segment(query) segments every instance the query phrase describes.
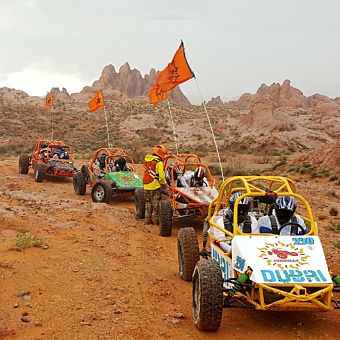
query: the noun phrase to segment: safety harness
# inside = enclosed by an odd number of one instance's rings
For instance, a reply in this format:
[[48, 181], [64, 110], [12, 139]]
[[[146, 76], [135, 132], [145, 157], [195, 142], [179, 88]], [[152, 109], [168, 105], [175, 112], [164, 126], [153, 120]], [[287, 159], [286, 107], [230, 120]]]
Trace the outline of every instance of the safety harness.
[[[273, 234], [278, 234], [279, 228], [278, 229], [278, 224], [275, 216], [274, 215], [270, 215], [269, 217], [270, 219], [272, 231]], [[297, 235], [298, 233], [298, 228], [296, 225], [292, 225], [291, 228], [291, 235]], [[291, 219], [290, 221], [293, 223], [297, 223], [297, 218], [294, 214]]]

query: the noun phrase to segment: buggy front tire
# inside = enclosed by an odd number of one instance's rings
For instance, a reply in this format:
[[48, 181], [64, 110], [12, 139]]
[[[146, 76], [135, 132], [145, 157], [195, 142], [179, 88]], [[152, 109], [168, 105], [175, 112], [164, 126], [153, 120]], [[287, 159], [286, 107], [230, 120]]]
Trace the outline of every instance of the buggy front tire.
[[42, 182], [44, 178], [46, 173], [45, 166], [42, 164], [37, 164], [34, 170], [34, 180], [37, 182]]
[[181, 228], [178, 233], [178, 255], [179, 275], [183, 280], [187, 281], [191, 281], [192, 277], [196, 264], [199, 260], [199, 246], [195, 229], [191, 227]]
[[89, 169], [87, 165], [82, 165], [81, 170], [81, 171], [84, 175], [85, 183], [88, 184], [90, 183], [90, 174]]
[[103, 181], [98, 181], [93, 187], [91, 193], [91, 195], [93, 202], [98, 203], [110, 203], [112, 196], [112, 189], [111, 185], [107, 182]]
[[73, 177], [73, 184], [74, 190], [77, 195], [85, 195], [86, 191], [86, 183], [85, 176], [83, 172], [76, 172]]
[[170, 202], [166, 200], [161, 200], [159, 203], [159, 223], [160, 235], [163, 236], [171, 236], [172, 232], [172, 228], [173, 214], [172, 208]]
[[217, 263], [211, 260], [201, 259], [196, 265], [193, 276], [193, 289], [192, 293], [193, 305], [193, 314], [194, 322], [198, 329], [205, 331], [216, 331], [219, 329], [221, 322], [223, 310], [223, 281], [221, 269]]
[[144, 219], [145, 217], [145, 202], [144, 189], [141, 187], [137, 187], [134, 193], [134, 197], [136, 212], [137, 217], [140, 219]]
[[28, 174], [29, 170], [30, 160], [28, 155], [20, 155], [19, 160], [19, 173], [22, 174]]

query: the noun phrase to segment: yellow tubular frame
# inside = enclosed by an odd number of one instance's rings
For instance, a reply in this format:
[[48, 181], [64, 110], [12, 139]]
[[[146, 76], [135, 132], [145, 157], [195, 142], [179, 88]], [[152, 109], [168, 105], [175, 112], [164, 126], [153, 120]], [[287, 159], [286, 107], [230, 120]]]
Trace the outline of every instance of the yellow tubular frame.
[[[331, 301], [332, 296], [333, 284], [307, 284], [303, 285], [299, 284], [274, 285], [253, 283], [252, 290], [245, 292], [238, 292], [232, 297], [244, 300], [251, 304], [258, 310], [270, 310], [285, 311], [290, 310], [297, 311], [302, 310], [327, 311], [333, 309]], [[232, 239], [236, 235], [249, 235], [242, 232], [238, 226], [237, 214], [234, 214], [234, 234], [210, 220], [219, 213], [222, 205], [222, 199], [225, 197], [229, 198], [233, 192], [241, 191], [245, 192], [235, 202], [234, 211], [237, 211], [238, 203], [245, 197], [249, 197], [266, 196], [270, 195], [261, 187], [255, 185], [254, 181], [267, 181], [270, 190], [275, 183], [278, 188], [273, 191], [275, 196], [291, 196], [303, 202], [307, 210], [308, 216], [303, 218], [310, 223], [310, 231], [305, 235], [318, 235], [318, 229], [313, 217], [311, 207], [304, 197], [296, 193], [296, 188], [294, 182], [290, 179], [278, 176], [236, 176], [228, 179], [223, 182], [219, 190], [219, 195], [210, 204], [208, 210], [208, 214], [205, 220], [211, 226], [220, 230]], [[266, 302], [266, 293], [273, 293], [283, 298], [272, 302]], [[231, 261], [231, 250], [227, 253], [220, 251]], [[234, 182], [241, 182], [244, 186], [231, 187]], [[313, 288], [318, 289], [312, 293], [307, 293], [308, 288]], [[281, 287], [291, 287], [290, 291], [283, 290]], [[238, 277], [239, 273], [234, 270], [234, 276]], [[274, 234], [261, 234], [261, 236], [271, 236]], [[224, 296], [229, 297], [228, 293], [224, 292]], [[220, 242], [225, 240], [214, 240]]]

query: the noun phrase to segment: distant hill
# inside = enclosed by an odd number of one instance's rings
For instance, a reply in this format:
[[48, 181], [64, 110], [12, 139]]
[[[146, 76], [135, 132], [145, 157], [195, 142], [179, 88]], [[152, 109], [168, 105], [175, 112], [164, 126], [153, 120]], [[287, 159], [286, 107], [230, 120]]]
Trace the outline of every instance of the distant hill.
[[[36, 138], [49, 137], [51, 129], [51, 116], [53, 112], [55, 138], [62, 139], [74, 146], [75, 150], [81, 152], [89, 152], [98, 147], [106, 145], [106, 131], [103, 111], [88, 113], [87, 102], [100, 87], [104, 88], [111, 137], [113, 145], [129, 148], [140, 155], [156, 143], [163, 143], [174, 148], [171, 123], [166, 103], [162, 102], [156, 107], [150, 104], [146, 95], [156, 76], [156, 72], [152, 71], [143, 78], [137, 70], [133, 70], [125, 63], [117, 73], [113, 66], [109, 65], [104, 68], [101, 77], [90, 87], [86, 87], [79, 93], [70, 94], [64, 89], [53, 88], [56, 98], [53, 108], [48, 112], [43, 111], [43, 98], [29, 96], [23, 91], [4, 88], [0, 88], [0, 153], [22, 152], [31, 148]], [[281, 84], [261, 85], [255, 94], [243, 94], [239, 100], [221, 104], [221, 99], [217, 97], [208, 108], [222, 156], [231, 151], [259, 153], [277, 153], [313, 150], [340, 140], [339, 124], [340, 120], [340, 98], [331, 99], [319, 94], [307, 97], [298, 89], [291, 86], [289, 80]], [[208, 153], [214, 150], [210, 130], [202, 107], [190, 105], [178, 87], [173, 93], [181, 104], [172, 104], [177, 136], [181, 151]]]

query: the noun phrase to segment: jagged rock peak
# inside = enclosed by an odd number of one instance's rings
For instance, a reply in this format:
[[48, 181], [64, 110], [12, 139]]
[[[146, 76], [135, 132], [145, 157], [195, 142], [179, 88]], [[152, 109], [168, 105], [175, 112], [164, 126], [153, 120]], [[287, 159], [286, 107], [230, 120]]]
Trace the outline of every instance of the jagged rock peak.
[[212, 97], [210, 101], [208, 101], [206, 105], [209, 106], [220, 106], [224, 104], [224, 103], [220, 97], [221, 96], [216, 96], [218, 97]]
[[115, 68], [112, 64], [108, 64], [110, 65], [106, 65], [103, 69], [102, 72], [102, 76], [104, 74], [116, 74], [116, 72]]
[[119, 72], [119, 73], [128, 72], [132, 71], [131, 70], [130, 66], [128, 62], [126, 62], [120, 67]]

